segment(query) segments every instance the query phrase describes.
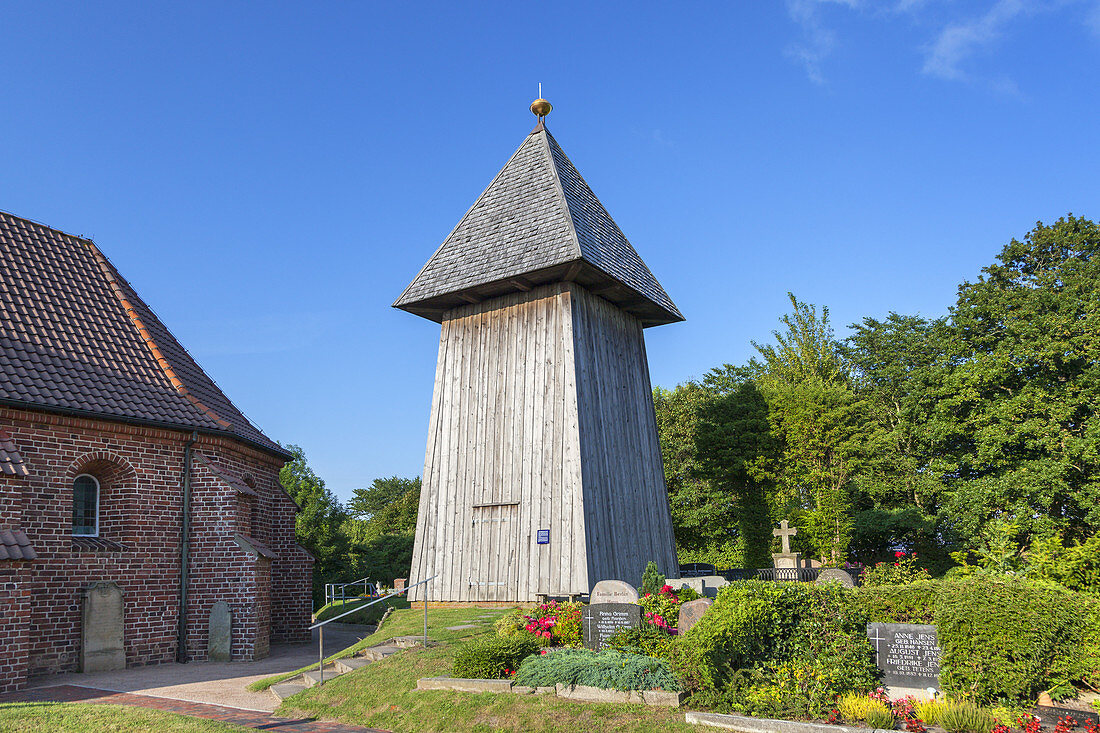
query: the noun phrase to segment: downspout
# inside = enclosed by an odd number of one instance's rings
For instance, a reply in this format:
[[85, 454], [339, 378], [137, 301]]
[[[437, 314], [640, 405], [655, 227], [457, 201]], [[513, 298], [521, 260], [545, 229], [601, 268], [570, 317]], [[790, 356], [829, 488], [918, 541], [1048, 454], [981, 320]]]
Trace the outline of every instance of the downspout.
[[193, 432], [185, 444], [182, 487], [183, 491], [182, 508], [182, 524], [181, 533], [179, 606], [177, 635], [178, 639], [177, 662], [188, 663], [187, 644], [187, 612], [189, 577], [190, 536], [191, 520], [191, 478], [192, 446], [198, 441], [198, 432]]

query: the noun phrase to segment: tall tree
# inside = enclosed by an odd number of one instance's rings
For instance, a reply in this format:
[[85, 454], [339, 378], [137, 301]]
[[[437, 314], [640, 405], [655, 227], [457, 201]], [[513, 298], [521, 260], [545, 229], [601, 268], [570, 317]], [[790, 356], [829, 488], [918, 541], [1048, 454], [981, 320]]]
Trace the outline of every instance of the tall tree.
[[951, 320], [941, 381], [936, 386], [935, 437], [943, 451], [942, 469], [953, 489], [948, 509], [957, 532], [975, 546], [988, 522], [1013, 520], [1020, 529], [1022, 542], [1063, 532], [1069, 541], [1094, 534], [1100, 526], [1100, 371], [1100, 228], [1092, 221], [1070, 215], [1049, 226], [1039, 223], [1022, 241], [1012, 240], [976, 282], [961, 284]]
[[409, 577], [421, 486], [420, 478], [409, 479], [393, 476], [375, 479], [369, 487], [356, 489], [348, 505], [350, 516], [343, 528], [350, 545], [350, 560], [357, 576], [388, 583], [398, 577]]
[[347, 542], [341, 528], [347, 517], [345, 510], [335, 496], [325, 486], [324, 482], [310, 467], [301, 447], [294, 445], [283, 446], [293, 455], [293, 459], [284, 465], [280, 472], [280, 482], [300, 508], [296, 521], [296, 537], [298, 542], [316, 558], [313, 574], [313, 589], [315, 604], [323, 600], [325, 583], [353, 579], [348, 577]]
[[779, 319], [785, 328], [773, 332], [775, 345], [753, 344], [760, 357], [749, 362], [757, 383], [768, 404], [772, 433], [782, 445], [776, 484], [781, 500], [802, 524], [801, 543], [824, 560], [839, 564], [846, 556], [852, 525], [852, 480], [861, 464], [864, 448], [862, 404], [850, 386], [848, 374], [835, 339], [827, 307], [819, 315], [815, 306], [800, 302], [789, 292], [792, 311]]

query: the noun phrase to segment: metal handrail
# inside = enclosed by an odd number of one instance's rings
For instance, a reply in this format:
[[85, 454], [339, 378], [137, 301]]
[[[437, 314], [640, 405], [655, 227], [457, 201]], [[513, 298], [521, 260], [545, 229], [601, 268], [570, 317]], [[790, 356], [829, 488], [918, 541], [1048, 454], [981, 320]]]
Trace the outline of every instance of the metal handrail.
[[[412, 588], [430, 581], [436, 578], [438, 574], [429, 578], [394, 591], [386, 595], [326, 620], [311, 625], [308, 630], [319, 629], [319, 685], [323, 684], [324, 678], [323, 627], [332, 622], [387, 599], [407, 592]], [[428, 648], [428, 602], [425, 594], [424, 605], [424, 648]]]
[[[325, 586], [325, 604], [335, 603], [336, 600], [341, 600], [344, 605], [347, 600], [346, 589], [349, 586], [354, 586], [363, 585], [363, 596], [374, 597], [377, 593], [377, 585], [369, 582], [370, 577], [365, 577], [361, 579], [345, 583], [327, 583]], [[339, 590], [339, 597], [336, 595]]]

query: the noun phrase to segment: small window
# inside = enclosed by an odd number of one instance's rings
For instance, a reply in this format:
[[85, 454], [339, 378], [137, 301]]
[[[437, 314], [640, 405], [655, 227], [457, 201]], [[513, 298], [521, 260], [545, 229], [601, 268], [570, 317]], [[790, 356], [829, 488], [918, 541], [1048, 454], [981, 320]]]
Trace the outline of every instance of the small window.
[[74, 536], [98, 536], [99, 502], [99, 482], [94, 477], [85, 474], [77, 477], [74, 482], [73, 489], [73, 503], [72, 532]]

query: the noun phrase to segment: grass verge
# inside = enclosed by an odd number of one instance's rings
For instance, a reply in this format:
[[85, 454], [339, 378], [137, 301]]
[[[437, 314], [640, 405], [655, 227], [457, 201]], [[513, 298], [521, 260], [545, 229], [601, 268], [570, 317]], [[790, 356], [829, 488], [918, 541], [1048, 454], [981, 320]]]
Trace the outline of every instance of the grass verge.
[[[510, 609], [452, 608], [428, 609], [429, 641], [449, 642], [493, 630], [492, 623]], [[325, 664], [348, 657], [365, 648], [379, 644], [395, 636], [419, 635], [423, 633], [423, 607], [395, 610], [384, 626], [373, 634], [351, 646], [325, 658]], [[263, 691], [274, 685], [297, 676], [305, 672], [317, 669], [317, 663], [299, 669], [253, 682], [247, 688], [254, 692]], [[447, 630], [447, 626], [467, 625], [476, 623], [485, 627], [477, 629], [452, 631]]]
[[151, 709], [105, 704], [38, 702], [0, 704], [0, 730], [15, 733], [48, 731], [82, 733], [90, 731], [117, 733], [146, 733], [150, 731], [164, 731], [170, 733], [246, 733], [252, 729], [235, 725]]
[[[340, 619], [338, 623], [359, 624], [376, 624], [384, 613], [386, 608], [392, 606], [395, 610], [411, 608], [409, 602], [404, 596], [395, 596], [395, 597], [364, 608], [359, 613], [352, 613]], [[339, 616], [341, 614], [366, 605], [371, 599], [350, 599], [345, 602], [337, 601], [321, 607], [314, 615], [314, 621], [321, 621]]]
[[[651, 733], [655, 730], [681, 733], [696, 730], [684, 722], [683, 712], [679, 710], [626, 704], [600, 704], [580, 703], [549, 696], [414, 690], [417, 678], [450, 674], [456, 644], [446, 643], [439, 646], [409, 650], [295, 695], [283, 703], [277, 715], [304, 715], [335, 719], [348, 724], [381, 728], [399, 733], [511, 731], [555, 732], [565, 730], [605, 733], [628, 731]], [[491, 625], [467, 635], [471, 637], [493, 632]], [[402, 623], [412, 624], [403, 611]], [[460, 638], [455, 636], [442, 641], [453, 642]], [[404, 633], [390, 630], [388, 636]]]

